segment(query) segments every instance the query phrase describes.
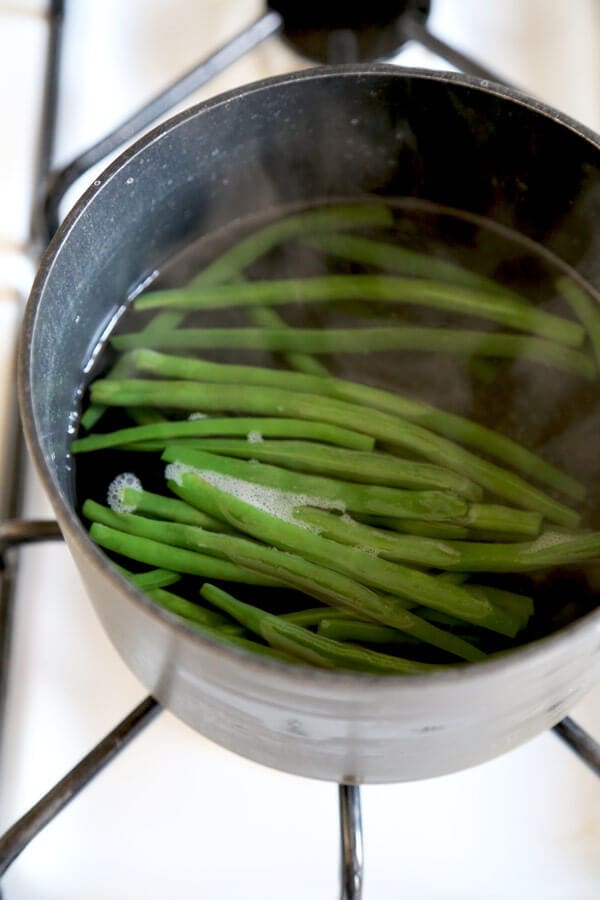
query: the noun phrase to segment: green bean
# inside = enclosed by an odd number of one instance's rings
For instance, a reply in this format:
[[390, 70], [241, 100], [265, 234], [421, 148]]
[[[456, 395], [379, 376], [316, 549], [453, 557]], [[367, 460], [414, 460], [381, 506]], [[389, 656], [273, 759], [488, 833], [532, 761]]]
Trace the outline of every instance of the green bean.
[[[518, 633], [525, 628], [534, 610], [534, 603], [531, 597], [483, 585], [473, 584], [467, 584], [464, 588], [474, 596], [487, 599], [492, 605], [505, 610], [517, 623], [516, 629]], [[453, 632], [466, 636], [470, 640], [474, 639], [469, 633], [465, 631], [465, 623], [459, 619], [441, 612], [423, 607], [418, 607], [414, 610], [420, 617], [449, 629]]]
[[[440, 582], [435, 578], [409, 568], [374, 557], [362, 551], [323, 538], [298, 525], [279, 518], [205, 481], [199, 474], [179, 470], [176, 474], [177, 482], [172, 481], [176, 473], [168, 471], [169, 487], [187, 501], [212, 514], [222, 517], [240, 531], [271, 546], [297, 553], [302, 559], [333, 569], [377, 590], [381, 590], [400, 598], [445, 611], [486, 628], [514, 635], [512, 619], [502, 611], [494, 610], [488, 602], [473, 598], [459, 586]], [[399, 627], [398, 623], [386, 621], [381, 623]], [[257, 495], [257, 487], [252, 485], [254, 499]], [[360, 614], [368, 614], [364, 605]]]
[[464, 499], [451, 492], [434, 490], [407, 490], [363, 484], [294, 472], [268, 464], [247, 462], [218, 455], [172, 443], [164, 451], [162, 459], [170, 463], [180, 463], [186, 466], [249, 483], [282, 492], [282, 501], [288, 504], [325, 506], [367, 514], [393, 515], [399, 517], [423, 519], [451, 519], [467, 515], [469, 506]]
[[361, 648], [350, 648], [290, 623], [248, 604], [243, 603], [227, 593], [209, 584], [205, 584], [201, 591], [203, 597], [237, 618], [247, 628], [268, 642], [274, 647], [289, 653], [295, 654], [306, 663], [320, 668], [335, 669], [340, 668], [380, 674], [418, 674], [430, 671], [434, 667], [430, 664], [400, 659], [393, 663], [396, 658]]
[[322, 606], [315, 608], [310, 608], [289, 613], [284, 614], [279, 617], [284, 620], [303, 627], [310, 627], [319, 624], [323, 618], [336, 619], [343, 619], [354, 618], [351, 614], [344, 610], [338, 610], [329, 606]]
[[[507, 606], [502, 595], [508, 595], [511, 603], [519, 605], [518, 617], [523, 619], [523, 612], [528, 618], [533, 612], [533, 602], [531, 598], [479, 584], [465, 583], [471, 577], [471, 573], [463, 572], [447, 571], [437, 576], [440, 581], [451, 583], [463, 584], [465, 589], [474, 593], [479, 596], [484, 595], [493, 602], [500, 599], [500, 605]], [[464, 628], [464, 622], [450, 615], [423, 607], [417, 607], [419, 615], [429, 620]]]
[[238, 242], [205, 268], [191, 283], [192, 286], [218, 283], [238, 275], [248, 266], [276, 246], [290, 239], [321, 232], [369, 227], [388, 226], [393, 223], [393, 216], [389, 208], [382, 204], [365, 202], [350, 204], [334, 204], [306, 210], [278, 219]]
[[547, 462], [541, 457], [502, 435], [466, 418], [443, 411], [420, 401], [412, 400], [394, 393], [362, 384], [332, 377], [322, 378], [252, 366], [222, 364], [157, 353], [149, 350], [141, 350], [134, 354], [137, 369], [164, 377], [225, 383], [230, 382], [291, 390], [328, 397], [393, 414], [479, 450], [578, 500], [585, 496], [585, 489], [580, 483]]
[[472, 503], [466, 516], [461, 520], [457, 520], [457, 523], [465, 526], [475, 532], [480, 532], [495, 534], [513, 534], [516, 540], [522, 537], [534, 537], [541, 531], [542, 517], [538, 512], [517, 510], [496, 504], [488, 504]]
[[[100, 527], [124, 536], [128, 535], [152, 545], [163, 544], [163, 555], [167, 555], [168, 547], [197, 548], [242, 562], [243, 566], [269, 576], [280, 583], [286, 583], [330, 604], [364, 618], [375, 620], [415, 635], [419, 639], [459, 656], [469, 658], [470, 649], [449, 639], [446, 633], [431, 629], [404, 609], [405, 601], [399, 597], [379, 595], [340, 573], [315, 565], [305, 558], [256, 544], [246, 539], [206, 532], [196, 527], [149, 520], [130, 514], [118, 514], [92, 501], [84, 503], [84, 515]], [[495, 615], [501, 628], [514, 634], [518, 625], [517, 616], [501, 611]], [[441, 593], [447, 593], [454, 585], [436, 578], [429, 578], [430, 583], [442, 585]], [[475, 597], [475, 607], [492, 608], [487, 600]], [[481, 623], [497, 631], [497, 626]]]
[[470, 573], [460, 572], [444, 572], [436, 576], [440, 582], [452, 584], [463, 584], [469, 577]]
[[468, 587], [469, 592], [474, 596], [479, 596], [486, 599], [495, 606], [505, 610], [510, 615], [518, 619], [519, 623], [519, 630], [525, 627], [534, 611], [534, 603], [531, 597], [513, 592], [487, 586], [471, 584]]
[[302, 438], [359, 450], [372, 450], [375, 442], [373, 438], [345, 428], [320, 422], [282, 418], [247, 418], [208, 418], [191, 421], [173, 421], [124, 429], [104, 434], [95, 434], [73, 441], [71, 448], [72, 453], [88, 452], [135, 443], [161, 441], [160, 448], [173, 439], [183, 438], [228, 435], [248, 437], [258, 432], [262, 437]]
[[225, 308], [233, 306], [266, 306], [292, 303], [329, 302], [341, 300], [371, 301], [431, 307], [482, 318], [528, 333], [533, 333], [565, 345], [578, 347], [583, 343], [585, 333], [579, 323], [541, 311], [531, 304], [496, 291], [483, 291], [469, 287], [428, 280], [377, 275], [327, 275], [318, 277], [245, 282], [182, 288], [145, 294], [134, 301], [133, 308], [137, 311], [160, 308], [176, 309], [185, 311]]
[[163, 405], [167, 403], [179, 408], [195, 408], [201, 396], [204, 407], [226, 405], [229, 409], [257, 413], [291, 415], [353, 426], [357, 430], [368, 431], [372, 436], [416, 452], [435, 463], [445, 464], [454, 471], [461, 473], [500, 496], [510, 499], [517, 505], [543, 512], [549, 520], [568, 527], [576, 527], [579, 521], [578, 514], [527, 484], [521, 478], [475, 456], [444, 439], [426, 431], [413, 423], [401, 421], [384, 413], [371, 411], [367, 416], [362, 408], [340, 401], [276, 389], [265, 390], [258, 392], [244, 385], [230, 385], [202, 384], [198, 382], [166, 382], [137, 380], [122, 382], [103, 380], [92, 385], [92, 397], [112, 405], [127, 405], [138, 402], [148, 405]]
[[[132, 407], [125, 410], [128, 417], [137, 425], [142, 426], [167, 421], [166, 417], [157, 410], [152, 408]], [[114, 368], [111, 373], [111, 376], [114, 372]]]
[[300, 665], [302, 661], [297, 654], [292, 654], [278, 650], [266, 644], [262, 644], [243, 636], [226, 631], [222, 628], [211, 628], [207, 626], [202, 626], [197, 623], [191, 623], [193, 628], [206, 636], [228, 646], [248, 651], [259, 656], [295, 665]]
[[[185, 314], [169, 310], [154, 317], [144, 329], [144, 333], [147, 337], [151, 341], [156, 335], [173, 330], [184, 320]], [[207, 279], [207, 284], [210, 283]]]
[[[321, 665], [329, 663], [336, 667], [352, 668], [393, 673], [425, 672], [433, 668], [430, 664], [420, 663], [357, 648], [341, 646], [306, 629], [237, 600], [230, 595], [211, 585], [204, 585], [200, 592], [202, 596], [223, 611], [236, 618], [247, 628], [254, 631], [278, 649], [294, 653], [298, 645], [307, 651], [306, 660]], [[463, 642], [471, 662], [483, 658], [483, 654], [473, 647]], [[404, 613], [409, 618], [411, 613]]]
[[[373, 643], [400, 643], [421, 644], [420, 640], [411, 635], [390, 627], [377, 624], [360, 619], [344, 611], [324, 606], [316, 608], [303, 610], [278, 616], [283, 620], [304, 627], [318, 626], [318, 631], [326, 636], [341, 640], [354, 640], [358, 642]], [[458, 625], [464, 628], [465, 624], [452, 617], [439, 613], [435, 613], [439, 618], [454, 626]], [[421, 614], [424, 618], [435, 611], [422, 608]], [[472, 641], [477, 639], [478, 635], [474, 631], [469, 633], [468, 640]]]
[[167, 333], [149, 342], [142, 333], [121, 335], [113, 339], [112, 344], [118, 350], [130, 350], [137, 347], [152, 347], [174, 349], [237, 349], [266, 350], [274, 352], [295, 352], [302, 348], [311, 353], [369, 353], [375, 351], [402, 350], [410, 352], [443, 352], [465, 356], [476, 354], [495, 357], [520, 357], [591, 380], [596, 372], [594, 361], [586, 354], [547, 340], [510, 334], [501, 334], [468, 330], [404, 326], [388, 326], [377, 327], [328, 329], [319, 328], [273, 329], [245, 328], [188, 328]]
[[[389, 208], [381, 204], [367, 203], [334, 204], [304, 211], [284, 217], [254, 232], [231, 247], [204, 268], [192, 281], [191, 285], [197, 287], [210, 285], [237, 278], [246, 267], [280, 243], [299, 236], [332, 230], [391, 225], [394, 218]], [[143, 331], [150, 342], [158, 335], [163, 335], [177, 328], [185, 317], [185, 313], [166, 311], [155, 317]]]
[[556, 287], [559, 293], [564, 297], [575, 312], [588, 333], [597, 363], [600, 367], [600, 309], [598, 295], [592, 297], [570, 278], [562, 277], [557, 280]]
[[[226, 532], [227, 525], [221, 522], [223, 531], [217, 535], [217, 529], [207, 529], [195, 523], [190, 527], [186, 524], [168, 519], [162, 520], [149, 519], [127, 509], [116, 511], [90, 500], [86, 500], [82, 510], [85, 517], [93, 521], [132, 535], [191, 550], [205, 552], [216, 557], [234, 559], [236, 555], [247, 552], [247, 537], [232, 530]], [[231, 535], [235, 536], [233, 542], [220, 538]], [[200, 515], [212, 520], [213, 516], [198, 511]], [[266, 559], [274, 565], [277, 559]]]
[[[540, 532], [539, 519], [535, 513], [536, 519], [517, 519], [517, 529], [510, 531], [495, 530], [489, 531], [475, 527], [469, 528], [464, 525], [455, 524], [456, 520], [452, 522], [419, 522], [415, 520], [396, 519], [392, 517], [358, 516], [354, 517], [362, 523], [406, 534], [418, 535], [424, 537], [458, 540], [466, 540], [492, 542], [507, 542], [523, 540], [524, 536], [534, 536]], [[509, 514], [509, 508], [485, 504], [476, 504], [483, 507], [483, 513], [488, 517], [490, 509], [501, 512], [496, 524], [501, 525], [505, 514]], [[481, 508], [476, 515], [481, 516]]]
[[[103, 548], [139, 562], [158, 565], [183, 574], [196, 575], [203, 577], [229, 581], [270, 586], [277, 586], [278, 582], [268, 576], [260, 575], [253, 569], [246, 569], [242, 566], [196, 552], [173, 547], [161, 542], [134, 536], [107, 526], [94, 522], [90, 530], [90, 536], [93, 541]], [[192, 526], [178, 526], [183, 528]]]
[[180, 596], [164, 590], [148, 590], [149, 596], [164, 608], [188, 621], [215, 628], [229, 634], [243, 634], [244, 629], [239, 626], [228, 617], [207, 609]]
[[347, 516], [341, 517], [317, 508], [306, 506], [295, 508], [293, 512], [294, 520], [313, 527], [323, 537], [350, 546], [360, 547], [384, 558], [399, 562], [432, 568], [444, 569], [461, 568], [452, 564], [461, 559], [459, 550], [454, 548], [454, 543], [418, 536], [397, 534], [357, 522]]
[[[142, 331], [147, 342], [151, 343], [161, 336], [175, 330], [181, 324], [185, 318], [186, 314], [171, 310], [167, 310], [156, 315]], [[114, 377], [116, 365], [106, 377]], [[148, 422], [138, 422], [138, 424], [151, 424]]]
[[500, 374], [500, 367], [498, 359], [478, 356], [470, 359], [468, 365], [468, 375], [471, 380], [480, 382], [485, 385], [490, 385], [494, 383]]
[[117, 506], [117, 511], [137, 512], [142, 515], [168, 520], [184, 524], [196, 525], [208, 530], [227, 531], [227, 527], [223, 522], [196, 509], [183, 501], [144, 490], [140, 490], [134, 487], [124, 486], [120, 491]]
[[451, 539], [459, 540], [468, 538], [472, 534], [469, 529], [461, 525], [457, 525], [453, 522], [428, 522], [410, 519], [401, 519], [392, 517], [366, 516], [355, 516], [356, 520], [364, 524], [368, 524], [380, 529], [386, 529], [398, 532], [432, 538]]
[[515, 297], [513, 292], [489, 278], [475, 273], [457, 264], [427, 254], [414, 251], [396, 244], [391, 244], [351, 235], [333, 233], [301, 237], [301, 243], [314, 249], [354, 262], [397, 272], [403, 275], [436, 280], [469, 287], [482, 291], [504, 294]]
[[136, 586], [144, 590], [148, 590], [157, 589], [173, 585], [181, 580], [181, 576], [174, 572], [161, 569], [154, 569], [141, 573], [134, 573], [123, 567], [115, 564], [115, 567]]
[[[310, 596], [330, 602], [332, 595], [330, 585], [342, 596], [348, 596], [352, 611], [374, 608], [374, 616], [378, 622], [379, 599], [363, 586], [335, 574], [329, 573], [321, 567], [286, 553], [249, 541], [246, 535], [232, 536], [222, 533], [209, 532], [194, 526], [188, 526], [166, 521], [156, 521], [128, 513], [118, 513], [91, 500], [86, 500], [83, 506], [83, 515], [91, 521], [120, 532], [166, 545], [197, 551], [199, 549], [220, 559], [236, 560], [243, 557], [252, 560], [254, 572], [254, 558], [268, 568], [273, 581], [278, 581], [280, 572], [286, 572], [285, 581], [289, 581], [288, 571], [303, 578], [301, 589]], [[393, 598], [393, 609], [408, 608], [416, 604], [412, 601]], [[390, 606], [383, 603], [384, 612]]]
[[479, 500], [482, 496], [482, 489], [467, 479], [441, 467], [376, 452], [366, 452], [326, 447], [317, 443], [280, 440], [273, 441], [263, 440], [253, 443], [237, 440], [204, 439], [196, 441], [189, 447], [219, 455], [274, 463], [290, 469], [304, 472], [327, 475], [352, 481], [415, 489], [431, 489], [448, 490], [472, 500]]
[[[88, 407], [82, 414], [80, 420], [80, 425], [82, 429], [89, 431], [98, 423], [106, 411], [106, 407], [100, 404], [91, 403]], [[131, 356], [127, 354], [118, 359], [112, 369], [105, 377], [113, 379], [119, 379], [131, 374], [134, 369]]]
[[112, 405], [128, 405], [135, 403], [163, 406], [169, 404], [178, 408], [195, 409], [201, 397], [203, 406], [269, 415], [293, 416], [347, 426], [390, 444], [406, 449], [469, 478], [493, 493], [511, 501], [517, 506], [540, 512], [552, 522], [570, 528], [577, 527], [580, 518], [577, 513], [531, 486], [520, 477], [474, 455], [460, 447], [412, 422], [403, 421], [391, 415], [327, 397], [321, 397], [273, 388], [256, 391], [253, 386], [194, 382], [149, 381], [137, 380], [118, 382], [104, 379], [91, 386], [92, 397]]
[[363, 644], [398, 644], [402, 645], [420, 643], [410, 635], [405, 634], [389, 627], [371, 623], [361, 622], [357, 620], [323, 617], [318, 624], [317, 634], [344, 642], [348, 641]]
[[[369, 603], [360, 604], [354, 608], [346, 602], [345, 594], [333, 593], [327, 596], [327, 590], [320, 589], [320, 593], [314, 590], [313, 597], [332, 604], [334, 617], [343, 617], [382, 623], [413, 636], [422, 642], [430, 644], [462, 658], [467, 658], [472, 650], [464, 649], [464, 643], [458, 644], [448, 641], [448, 632], [444, 630], [441, 634], [429, 632], [423, 627], [423, 621], [434, 623], [434, 614], [442, 620], [443, 613], [427, 607], [420, 607], [419, 623], [397, 614], [398, 607], [386, 610], [378, 607], [374, 614]], [[503, 626], [489, 629], [513, 638], [521, 628], [522, 614], [500, 610], [496, 608], [503, 622]], [[402, 610], [415, 609], [417, 604], [394, 595], [378, 593], [378, 600], [394, 604], [402, 602]], [[302, 589], [303, 578], [291, 574], [286, 566], [285, 572], [278, 568], [276, 573], [291, 587]], [[242, 557], [241, 561], [248, 567], [264, 573], [271, 571], [269, 567], [255, 558]], [[461, 584], [462, 581], [450, 581], [445, 579], [443, 575], [430, 576], [442, 584]], [[454, 623], [454, 627], [466, 628], [466, 621], [449, 616], [445, 617]], [[472, 587], [468, 585], [464, 588], [477, 599], [481, 599], [483, 594], [470, 591]], [[336, 579], [339, 573], [323, 569], [332, 580]], [[452, 637], [457, 636], [451, 631]], [[447, 573], [452, 575], [461, 573]]]
[[387, 559], [451, 571], [488, 572], [523, 572], [591, 560], [600, 557], [600, 532], [581, 534], [546, 532], [533, 541], [521, 541], [509, 543], [490, 543], [434, 539], [418, 536], [397, 534], [347, 520], [315, 508], [294, 509], [294, 518], [315, 527], [325, 538], [368, 549]]
[[[302, 353], [288, 353], [283, 355], [286, 362], [293, 370], [309, 374], [325, 376], [329, 374], [328, 370], [322, 363], [310, 356]], [[261, 328], [280, 328], [289, 327], [283, 318], [281, 318], [275, 310], [267, 307], [254, 307], [249, 310], [251, 321], [257, 326]]]
[[[525, 627], [534, 610], [534, 602], [531, 597], [481, 584], [467, 583], [463, 587], [474, 596], [487, 599], [492, 605], [503, 609], [517, 620], [519, 632]], [[418, 608], [419, 615], [430, 621], [460, 629], [464, 631], [466, 625], [461, 620], [444, 614], [440, 612], [423, 608]], [[469, 573], [447, 572], [437, 577], [445, 580], [452, 576], [461, 575], [463, 580], [470, 577]]]
[[540, 535], [536, 540], [515, 545], [518, 549], [514, 556], [514, 563], [512, 570], [502, 551], [503, 545], [493, 544], [489, 545], [490, 561], [494, 559], [495, 571], [532, 571], [545, 568], [586, 562], [600, 558], [600, 532], [570, 533], [548, 530]]
[[[340, 573], [318, 566], [298, 556], [254, 543], [244, 538], [233, 538], [225, 535], [206, 532], [194, 527], [165, 522], [158, 523], [129, 514], [118, 514], [92, 501], [84, 503], [84, 515], [93, 521], [92, 532], [96, 525], [122, 535], [131, 535], [150, 544], [169, 542], [164, 552], [171, 546], [197, 547], [238, 560], [245, 560], [246, 567], [303, 591], [316, 598], [359, 615], [409, 632], [423, 641], [462, 658], [469, 658], [470, 648], [439, 629], [434, 629], [408, 613], [403, 606], [413, 604], [398, 597], [379, 595]], [[512, 625], [512, 618], [505, 615], [505, 621]]]
[[[456, 617], [431, 608], [417, 606], [415, 609], [419, 616], [433, 623], [435, 623], [453, 631], [457, 629], [465, 627], [465, 623]], [[469, 587], [465, 585], [465, 590]]]
[[[122, 444], [119, 444], [119, 450], [125, 452], [134, 452], [153, 453], [162, 452], [171, 441], [164, 439], [163, 440], [147, 441]], [[197, 442], [193, 439], [187, 439], [183, 438], [176, 441], [186, 446], [194, 447]]]
[[[276, 650], [269, 646], [244, 637], [245, 632], [243, 628], [234, 624], [211, 624], [210, 621], [204, 622], [203, 617], [199, 617], [195, 614], [189, 615], [189, 607], [201, 609], [177, 596], [176, 601], [181, 601], [185, 606], [173, 601], [174, 594], [167, 598], [163, 597], [168, 592], [160, 591], [150, 593], [151, 598], [160, 605], [182, 618], [196, 631], [225, 645], [248, 650], [261, 656], [291, 663], [298, 663], [297, 658], [285, 653]], [[201, 610], [207, 617], [214, 616], [215, 620], [227, 621], [224, 617], [206, 610]]]

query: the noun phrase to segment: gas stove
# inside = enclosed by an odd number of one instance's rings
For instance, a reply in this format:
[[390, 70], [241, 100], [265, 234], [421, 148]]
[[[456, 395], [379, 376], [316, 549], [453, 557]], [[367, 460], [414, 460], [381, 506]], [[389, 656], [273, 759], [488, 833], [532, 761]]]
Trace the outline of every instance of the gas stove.
[[[139, 703], [136, 720], [113, 738], [114, 760], [38, 835], [11, 866], [1, 883], [3, 900], [152, 900], [156, 898], [332, 898], [340, 895], [338, 787], [268, 770], [213, 745], [166, 712], [160, 713], [118, 656], [97, 621], [65, 546], [55, 541], [19, 548], [10, 647], [8, 689], [2, 748], [0, 834], [29, 809]], [[11, 507], [11, 487], [23, 468], [22, 517], [48, 520], [51, 509], [22, 451], [10, 460], [13, 349], [21, 310], [46, 233], [133, 132], [126, 130], [73, 168], [69, 164], [202, 60], [210, 57], [210, 81], [197, 73], [177, 90], [175, 110], [246, 82], [307, 66], [306, 22], [294, 23], [282, 38], [277, 14], [292, 4], [272, 3], [269, 10], [255, 0], [144, 0], [67, 3], [62, 27], [43, 0], [0, 1], [0, 106], [4, 119], [0, 245], [0, 416], [2, 472], [14, 472], [2, 485], [5, 508]], [[599, 894], [600, 786], [592, 773], [549, 732], [481, 767], [425, 782], [362, 788], [366, 866], [362, 897], [374, 898], [503, 898], [590, 898]], [[476, 73], [501, 77], [600, 131], [600, 7], [592, 0], [560, 5], [539, 0], [433, 1], [424, 32], [426, 3], [415, 2], [407, 42], [378, 44], [380, 56], [401, 65], [447, 68], [474, 60]], [[37, 203], [33, 241], [28, 228], [35, 200], [44, 92], [48, 84], [47, 50], [50, 36], [60, 37], [60, 83], [52, 167], [64, 175], [44, 218]], [[357, 793], [341, 793], [348, 881], [359, 867], [356, 837]], [[331, 42], [313, 41], [310, 51], [338, 62], [359, 58], [364, 49], [344, 27]], [[572, 711], [574, 719], [593, 734], [600, 735], [600, 686]], [[561, 734], [585, 751], [585, 739], [567, 722]], [[343, 897], [361, 897], [357, 884], [345, 883]], [[116, 748], [139, 730], [139, 736], [119, 754]], [[240, 44], [223, 49], [234, 35], [245, 32]], [[385, 22], [390, 4], [374, 4]], [[6, 579], [12, 575], [13, 559], [8, 553]], [[589, 761], [600, 766], [593, 743]], [[190, 82], [199, 87], [184, 97]], [[450, 63], [434, 53], [445, 51]]]

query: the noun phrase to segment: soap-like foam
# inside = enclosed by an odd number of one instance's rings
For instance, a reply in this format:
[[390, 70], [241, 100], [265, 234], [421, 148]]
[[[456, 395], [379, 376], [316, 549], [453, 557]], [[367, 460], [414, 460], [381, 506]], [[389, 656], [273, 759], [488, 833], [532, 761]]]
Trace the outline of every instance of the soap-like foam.
[[182, 483], [184, 475], [190, 473], [194, 473], [198, 471], [191, 466], [178, 462], [167, 464], [165, 471], [165, 480], [175, 482], [178, 486], [182, 486]]
[[125, 488], [131, 488], [141, 493], [143, 489], [140, 479], [133, 473], [127, 472], [116, 476], [109, 486], [107, 493], [107, 503], [114, 512], [121, 513], [133, 513], [136, 509], [138, 504], [125, 503], [123, 499], [123, 492]]
[[548, 531], [540, 534], [530, 545], [528, 549], [528, 552], [542, 551], [551, 547], [563, 545], [569, 543], [573, 536], [559, 532]]
[[200, 420], [208, 418], [208, 414], [201, 412], [195, 412], [190, 414], [187, 418], [188, 421], [193, 421]]
[[247, 436], [247, 441], [252, 444], [262, 443], [264, 439], [260, 431], [256, 430], [251, 430]]
[[357, 526], [358, 524], [355, 519], [352, 518], [349, 514], [345, 513], [340, 517], [341, 521], [345, 523], [353, 526]]
[[279, 519], [318, 533], [320, 529], [296, 519], [293, 512], [296, 507], [311, 506], [327, 510], [337, 510], [345, 513], [345, 504], [337, 500], [332, 500], [303, 493], [287, 492], [209, 470], [201, 470], [179, 462], [168, 464], [165, 471], [165, 477], [181, 486], [184, 475], [193, 474], [225, 493], [238, 499]]

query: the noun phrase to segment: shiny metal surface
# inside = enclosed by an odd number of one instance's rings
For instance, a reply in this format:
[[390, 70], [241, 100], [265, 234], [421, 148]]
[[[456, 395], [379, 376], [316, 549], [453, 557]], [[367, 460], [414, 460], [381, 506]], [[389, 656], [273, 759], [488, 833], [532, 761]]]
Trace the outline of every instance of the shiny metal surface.
[[62, 540], [62, 533], [57, 523], [52, 520], [10, 520], [0, 523], [0, 553], [12, 546], [16, 545], [34, 543], [50, 540]]
[[594, 774], [600, 777], [600, 744], [570, 717], [566, 717], [554, 727], [554, 731], [565, 743], [589, 768]]
[[[462, 136], [468, 145], [474, 133], [468, 129], [491, 107], [495, 117], [506, 115], [505, 126], [528, 128], [534, 115], [538, 130], [549, 133], [551, 157], [559, 144], [572, 155], [571, 176], [583, 165], [591, 180], [599, 178], [597, 141], [587, 132], [557, 113], [503, 87], [486, 87], [460, 77], [401, 72], [384, 67], [351, 67], [298, 75], [246, 87], [186, 113], [154, 132], [107, 171], [72, 213], [45, 260], [32, 297], [23, 344], [20, 397], [30, 446], [70, 547], [102, 623], [127, 664], [162, 703], [206, 736], [239, 754], [286, 771], [334, 781], [381, 782], [424, 778], [464, 768], [502, 753], [558, 721], [596, 680], [600, 667], [600, 615], [597, 611], [553, 636], [506, 657], [425, 677], [385, 678], [305, 671], [216, 646], [155, 606], [121, 578], [89, 539], [74, 512], [69, 466], [67, 425], [81, 381], [81, 370], [98, 335], [131, 285], [172, 253], [198, 228], [207, 227], [207, 208], [212, 228], [256, 207], [255, 188], [270, 188], [269, 200], [295, 202], [328, 194], [399, 191], [412, 170], [395, 165], [396, 130], [388, 131], [391, 113], [410, 101], [414, 128], [423, 105], [418, 92], [438, 101], [448, 116], [447, 96], [463, 105]], [[590, 233], [587, 204], [576, 207], [566, 223], [561, 193], [554, 193], [557, 209], [544, 211], [570, 232], [569, 252], [588, 277], [594, 277], [597, 255]], [[327, 153], [326, 135], [333, 135], [339, 150], [340, 131], [332, 126], [332, 109], [341, 122], [368, 111], [379, 129], [376, 150], [356, 143], [346, 168]], [[423, 136], [435, 144], [422, 190], [459, 190], [462, 181], [444, 180], [445, 166], [456, 166], [449, 144], [458, 134], [448, 130], [443, 155], [434, 123], [429, 116]], [[497, 157], [488, 146], [489, 159], [472, 147], [462, 162], [472, 175], [476, 160], [482, 185]], [[314, 140], [307, 140], [306, 122], [327, 124], [317, 165]], [[70, 342], [69, 360], [52, 354], [57, 332]], [[296, 162], [307, 173], [301, 183], [290, 184], [289, 169]], [[488, 195], [472, 192], [469, 202], [480, 203]]]
[[341, 900], [361, 900], [363, 889], [363, 840], [360, 789], [358, 785], [339, 785], [339, 799], [341, 842]]

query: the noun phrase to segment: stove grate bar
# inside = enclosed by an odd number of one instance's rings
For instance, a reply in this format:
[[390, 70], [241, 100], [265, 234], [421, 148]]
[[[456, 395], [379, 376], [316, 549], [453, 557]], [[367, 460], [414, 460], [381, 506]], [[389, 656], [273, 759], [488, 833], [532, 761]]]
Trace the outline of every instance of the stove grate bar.
[[31, 251], [40, 257], [48, 242], [48, 236], [45, 223], [45, 197], [55, 149], [58, 114], [60, 79], [60, 72], [65, 16], [65, 0], [51, 0], [48, 12], [48, 33], [44, 82], [44, 90], [36, 166], [30, 234]]
[[62, 540], [63, 536], [57, 522], [53, 520], [30, 520], [10, 519], [0, 523], [0, 561], [4, 552], [10, 548], [23, 544], [30, 544], [43, 542], [51, 540]]
[[80, 791], [152, 721], [162, 709], [156, 700], [150, 696], [145, 699], [124, 719], [62, 779], [46, 794], [0, 838], [0, 877], [4, 874], [13, 862], [28, 845]]
[[153, 98], [107, 135], [59, 171], [51, 174], [47, 184], [47, 193], [44, 209], [46, 240], [50, 240], [59, 225], [59, 206], [66, 192], [77, 179], [112, 153], [123, 148], [126, 143], [139, 135], [192, 93], [207, 83], [261, 43], [279, 31], [281, 27], [281, 18], [276, 12], [267, 12], [233, 37], [210, 56], [196, 65], [170, 86]]
[[499, 76], [476, 60], [455, 49], [444, 41], [433, 35], [421, 21], [413, 15], [408, 14], [401, 19], [400, 30], [405, 40], [414, 40], [425, 48], [463, 72], [488, 81], [506, 84], [510, 83], [504, 78]]
[[587, 765], [596, 776], [600, 777], [600, 743], [593, 738], [580, 726], [571, 717], [566, 717], [553, 728], [556, 735], [561, 738], [586, 766]]
[[359, 785], [340, 784], [338, 788], [339, 794], [339, 803], [341, 847], [341, 900], [361, 900], [363, 881], [363, 839], [360, 789]]
[[[54, 146], [62, 31], [64, 18], [64, 0], [51, 0], [46, 15], [48, 22], [48, 37], [41, 122], [34, 190], [34, 199], [30, 227], [31, 234], [29, 246], [33, 259], [41, 249], [34, 237], [42, 188], [46, 183], [49, 162]], [[3, 484], [10, 485], [10, 489], [2, 491], [0, 503], [0, 522], [10, 521], [22, 513], [25, 454], [24, 438], [18, 415], [16, 390], [12, 399], [12, 410], [8, 417], [7, 428], [2, 437], [6, 452], [6, 461], [0, 476]], [[15, 591], [18, 573], [18, 561], [15, 556], [4, 552], [8, 545], [0, 546], [0, 737], [3, 731], [10, 670], [11, 642], [14, 614]]]

